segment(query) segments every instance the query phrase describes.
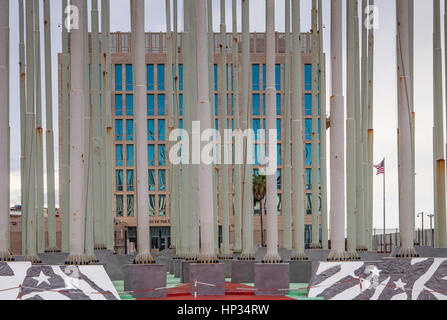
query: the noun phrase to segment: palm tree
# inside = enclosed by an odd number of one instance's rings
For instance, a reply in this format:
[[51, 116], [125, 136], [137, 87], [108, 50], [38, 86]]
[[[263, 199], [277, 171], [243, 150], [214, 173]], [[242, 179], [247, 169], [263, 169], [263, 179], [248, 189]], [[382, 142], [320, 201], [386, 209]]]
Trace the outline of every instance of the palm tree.
[[[262, 203], [262, 200], [265, 198], [266, 194], [266, 176], [264, 175], [257, 174], [253, 174], [253, 194], [256, 200]], [[263, 211], [262, 209], [260, 214], [261, 224], [261, 246], [264, 247], [264, 238], [263, 217]]]

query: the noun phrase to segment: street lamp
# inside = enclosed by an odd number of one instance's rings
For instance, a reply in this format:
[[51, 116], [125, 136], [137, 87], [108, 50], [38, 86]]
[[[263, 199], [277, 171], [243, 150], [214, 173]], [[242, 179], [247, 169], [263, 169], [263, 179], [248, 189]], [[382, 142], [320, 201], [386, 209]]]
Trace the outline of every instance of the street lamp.
[[427, 215], [430, 219], [430, 230], [432, 237], [432, 247], [434, 247], [434, 234], [432, 224], [432, 220], [434, 216], [434, 214], [429, 214]]
[[417, 217], [421, 216], [422, 218], [422, 229], [421, 242], [423, 246], [424, 244], [424, 214], [425, 213], [421, 212], [417, 214]]

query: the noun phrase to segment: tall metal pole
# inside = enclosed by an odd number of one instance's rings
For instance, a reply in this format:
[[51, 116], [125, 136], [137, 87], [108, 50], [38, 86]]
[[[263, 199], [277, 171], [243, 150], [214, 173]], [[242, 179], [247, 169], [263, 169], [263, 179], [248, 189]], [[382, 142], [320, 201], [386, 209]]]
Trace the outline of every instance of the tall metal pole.
[[0, 261], [9, 261], [13, 260], [10, 251], [9, 235], [10, 237], [9, 218], [10, 213], [9, 204], [9, 183], [4, 183], [9, 180], [9, 113], [9, 75], [10, 71], [9, 50], [10, 47], [9, 42], [10, 33], [9, 28], [9, 0], [2, 0], [0, 3], [0, 119], [1, 123], [0, 128], [0, 150], [2, 150], [0, 164], [0, 181], [4, 182], [0, 188], [0, 207], [2, 211], [0, 214]]
[[290, 251], [292, 248], [292, 188], [291, 150], [291, 111], [290, 86], [291, 74], [290, 67], [291, 63], [290, 44], [290, 0], [285, 0], [285, 41], [286, 45], [285, 52], [285, 98], [284, 121], [285, 134], [284, 139], [284, 171], [283, 178], [284, 182], [283, 193], [284, 202], [283, 209], [284, 214], [283, 229], [283, 237], [284, 247]]
[[305, 247], [304, 240], [304, 220], [305, 200], [304, 196], [305, 192], [304, 156], [303, 139], [302, 100], [302, 64], [300, 14], [300, 0], [292, 0], [292, 44], [293, 42], [291, 85], [292, 83], [292, 95], [291, 100], [293, 104], [291, 109], [292, 125], [292, 142], [293, 146], [292, 153], [293, 168], [292, 172], [293, 178], [293, 197], [292, 208], [294, 219], [294, 251], [293, 260], [302, 261], [308, 259], [304, 252]]
[[102, 148], [102, 141], [100, 115], [100, 103], [99, 84], [100, 78], [99, 59], [99, 25], [98, 0], [92, 0], [91, 23], [92, 29], [91, 40], [92, 44], [91, 83], [91, 96], [92, 112], [93, 134], [92, 142], [93, 160], [92, 172], [93, 176], [93, 186], [92, 190], [93, 196], [93, 208], [94, 216], [93, 220], [94, 232], [94, 249], [104, 249], [103, 228], [103, 216], [102, 195], [101, 174], [102, 166], [101, 162]]
[[52, 95], [52, 73], [51, 50], [51, 21], [50, 0], [44, 0], [44, 31], [45, 53], [45, 86], [46, 108], [46, 151], [47, 173], [47, 200], [48, 232], [48, 246], [46, 251], [51, 252], [55, 252], [59, 251], [56, 242], [56, 226], [55, 203], [55, 177], [54, 154], [53, 112]]
[[41, 80], [41, 57], [40, 34], [40, 0], [35, 0], [34, 11], [35, 16], [34, 21], [34, 42], [35, 48], [34, 52], [35, 56], [35, 80], [36, 118], [36, 122], [35, 126], [36, 134], [36, 186], [37, 228], [37, 247], [38, 253], [43, 253], [45, 250], [45, 233], [44, 210], [44, 174], [43, 151], [43, 139], [42, 116], [42, 103]]
[[[383, 178], [383, 238], [384, 248], [384, 252], [386, 252], [386, 245], [385, 241], [386, 237], [385, 238], [386, 232], [386, 203], [385, 199], [386, 193], [385, 189], [386, 185], [385, 180], [385, 171], [384, 169]], [[385, 163], [385, 157], [384, 159], [384, 165]]]
[[441, 33], [440, 18], [440, 0], [434, 0], [433, 15], [434, 15], [433, 52], [434, 100], [434, 122], [436, 130], [436, 152], [434, 152], [436, 159], [436, 182], [437, 204], [437, 209], [436, 213], [437, 217], [437, 230], [438, 242], [437, 244], [439, 248], [447, 248], [447, 236], [446, 205], [445, 201], [446, 197], [445, 182], [445, 163], [444, 140], [443, 102], [442, 79], [442, 68], [439, 67], [442, 63]]
[[36, 168], [35, 164], [36, 156], [36, 152], [35, 148], [36, 144], [35, 117], [35, 99], [34, 82], [35, 84], [34, 65], [34, 59], [35, 55], [34, 48], [34, 1], [26, 1], [26, 50], [27, 72], [26, 76], [27, 88], [27, 99], [26, 122], [26, 127], [31, 129], [26, 131], [25, 148], [25, 160], [24, 164], [25, 170], [26, 185], [27, 191], [26, 190], [27, 199], [25, 200], [27, 213], [26, 230], [27, 234], [26, 253], [25, 260], [34, 263], [41, 263], [37, 255], [37, 230], [36, 226], [37, 222], [36, 209]]
[[90, 96], [90, 83], [91, 76], [89, 75], [90, 71], [89, 65], [90, 60], [88, 40], [88, 19], [87, 0], [84, 0], [84, 21], [86, 21], [86, 27], [84, 28], [83, 37], [85, 45], [83, 53], [84, 55], [83, 65], [84, 69], [84, 86], [85, 112], [84, 116], [85, 128], [84, 126], [85, 134], [84, 138], [85, 152], [84, 157], [87, 159], [84, 173], [85, 193], [85, 254], [91, 263], [96, 263], [98, 261], [94, 253], [94, 239], [93, 190], [93, 176], [92, 169], [93, 165], [92, 152], [92, 139], [93, 133], [92, 112], [92, 108]]
[[71, 37], [72, 41], [71, 52], [71, 68], [70, 77], [71, 81], [70, 102], [70, 127], [77, 128], [77, 134], [70, 135], [70, 223], [70, 249], [66, 264], [88, 264], [89, 261], [85, 254], [85, 207], [84, 176], [85, 164], [84, 160], [85, 152], [84, 137], [85, 133], [84, 129], [85, 123], [84, 118], [85, 108], [84, 73], [85, 71], [83, 65], [85, 43], [83, 34], [87, 24], [84, 20], [85, 3], [84, 0], [72, 0], [72, 5], [77, 6], [79, 10], [79, 29], [71, 29]]
[[70, 157], [70, 144], [69, 142], [70, 136], [69, 105], [69, 75], [68, 52], [68, 31], [65, 23], [66, 15], [65, 10], [67, 7], [67, 0], [62, 0], [62, 15], [63, 19], [62, 28], [62, 40], [61, 85], [61, 91], [62, 129], [62, 142], [61, 161], [60, 168], [62, 172], [61, 179], [61, 204], [60, 204], [62, 211], [62, 245], [61, 252], [69, 252], [69, 222], [70, 202], [69, 194], [70, 190], [69, 179]]
[[[209, 95], [210, 107], [212, 111], [210, 116], [211, 118], [211, 123], [213, 128], [216, 129], [215, 124], [215, 118], [214, 89], [214, 42], [213, 23], [212, 0], [207, 0], [207, 6], [208, 40], [208, 62], [209, 84]], [[218, 220], [218, 196], [217, 192], [218, 188], [217, 184], [218, 180], [217, 177], [218, 173], [214, 161], [213, 163], [213, 215], [214, 237], [214, 246], [215, 254], [219, 254], [219, 243]], [[216, 147], [213, 149], [216, 150]]]
[[[211, 117], [211, 110], [209, 102], [209, 86], [210, 86], [208, 74], [208, 47], [207, 24], [206, 19], [207, 15], [206, 6], [206, 0], [200, 0], [196, 2], [196, 17], [197, 39], [197, 58], [198, 84], [198, 119], [201, 125], [201, 131], [207, 130], [212, 128]], [[213, 202], [212, 188], [213, 180], [213, 168], [211, 164], [200, 163], [199, 170], [199, 187], [200, 191], [199, 198], [199, 203], [201, 242], [200, 254], [198, 261], [202, 263], [211, 263], [218, 262], [214, 251]], [[202, 142], [202, 148], [206, 146], [207, 142]]]
[[324, 53], [323, 38], [323, 9], [322, 0], [318, 0], [318, 27], [319, 41], [318, 41], [320, 50], [319, 57], [319, 67], [320, 89], [320, 143], [321, 144], [320, 149], [321, 154], [320, 159], [320, 175], [321, 179], [320, 183], [321, 187], [320, 193], [321, 197], [321, 217], [322, 239], [322, 248], [326, 250], [328, 249], [328, 224], [327, 201], [327, 174], [326, 151], [326, 84], [326, 56]]
[[[232, 61], [233, 71], [232, 82], [234, 114], [234, 129], [236, 130], [240, 129], [240, 116], [239, 93], [239, 60], [238, 49], [239, 43], [237, 35], [237, 7], [236, 0], [232, 0], [233, 35], [232, 50]], [[241, 175], [241, 164], [234, 164], [234, 179], [233, 184], [235, 193], [234, 196], [234, 239], [234, 252], [240, 253], [242, 250], [242, 215], [241, 210], [242, 206], [241, 199], [242, 194]], [[212, 42], [210, 42], [209, 46], [212, 46]]]
[[[367, 220], [366, 245], [368, 250], [372, 251], [372, 239], [373, 217], [373, 185], [374, 170], [373, 166], [374, 152], [374, 140], [373, 117], [374, 89], [373, 85], [374, 75], [374, 29], [370, 28], [368, 31], [368, 91], [367, 95], [368, 97], [368, 129], [367, 136], [368, 158], [367, 162], [368, 190], [366, 194], [367, 198]], [[374, 23], [374, 17], [372, 14], [369, 22]], [[369, 1], [370, 6], [374, 6], [374, 0]]]
[[[413, 243], [412, 214], [414, 213], [413, 202], [411, 198], [413, 186], [411, 182], [412, 176], [412, 162], [411, 157], [412, 153], [411, 130], [411, 120], [408, 90], [409, 86], [408, 72], [409, 70], [409, 45], [408, 2], [405, 0], [397, 0], [397, 24], [398, 44], [397, 48], [398, 72], [399, 81], [398, 86], [398, 142], [398, 150], [400, 162], [399, 172], [400, 170], [399, 207], [399, 219], [401, 239], [401, 245], [397, 257], [407, 258], [417, 256]], [[445, 164], [444, 168], [443, 177], [445, 174]]]
[[[191, 207], [191, 219], [190, 223], [191, 241], [191, 259], [196, 262], [200, 254], [199, 223], [200, 225], [199, 210], [199, 195], [200, 191], [199, 186], [199, 166], [200, 160], [196, 162], [195, 159], [198, 155], [192, 152], [194, 141], [200, 137], [200, 131], [194, 126], [191, 127], [191, 138], [190, 151], [192, 163], [190, 167], [191, 173], [190, 172], [192, 191], [190, 195]], [[197, 27], [196, 22], [198, 18], [196, 9], [197, 5], [196, 1], [191, 1], [190, 14], [190, 28], [191, 50], [187, 52], [191, 55], [191, 75], [190, 82], [192, 86], [189, 98], [189, 104], [191, 112], [191, 121], [197, 122], [199, 118], [197, 107], [198, 103], [198, 68], [197, 45]]]
[[[267, 131], [266, 136], [271, 134], [270, 130], [276, 128], [276, 107], [275, 103], [276, 99], [275, 76], [275, 54], [276, 50], [275, 39], [275, 4], [274, 0], [266, 0], [266, 114], [266, 127]], [[281, 258], [278, 252], [278, 230], [277, 197], [277, 189], [276, 172], [273, 174], [267, 174], [266, 179], [266, 196], [267, 218], [267, 252], [263, 259], [264, 263], [277, 263], [281, 262]], [[275, 152], [273, 148], [277, 148], [276, 143], [272, 144], [271, 138], [267, 138], [267, 152], [269, 156]], [[268, 161], [277, 161], [271, 158]]]
[[[176, 234], [175, 241], [175, 247], [176, 251], [175, 257], [178, 258], [184, 254], [182, 244], [182, 238], [181, 234], [182, 230], [181, 226], [182, 220], [181, 211], [181, 192], [180, 175], [181, 173], [180, 166], [174, 166], [173, 171], [173, 182], [171, 185], [171, 196], [175, 197], [175, 200], [171, 209], [176, 218], [174, 222], [174, 231]], [[174, 54], [174, 84], [175, 110], [174, 117], [175, 127], [179, 128], [180, 107], [179, 94], [179, 73], [178, 50], [178, 4], [177, 0], [173, 0], [173, 8], [174, 30], [173, 34]]]
[[145, 7], [144, 0], [133, 0], [135, 7], [134, 13], [135, 17], [134, 22], [134, 30], [131, 31], [135, 34], [135, 41], [132, 46], [135, 58], [133, 66], [135, 74], [135, 107], [136, 147], [136, 169], [137, 179], [136, 192], [137, 214], [137, 227], [138, 253], [135, 259], [134, 263], [139, 264], [149, 264], [154, 262], [150, 252], [150, 239], [149, 216], [149, 199], [147, 194], [148, 186], [147, 153], [147, 126], [146, 91], [147, 93], [146, 83], [144, 39], [144, 13]]
[[[242, 235], [243, 239], [242, 244], [242, 253], [239, 259], [242, 260], [254, 260], [253, 239], [253, 188], [252, 180], [253, 168], [252, 163], [248, 161], [247, 152], [252, 146], [249, 142], [249, 138], [244, 144], [244, 156], [243, 182], [242, 224]], [[249, 26], [249, 0], [241, 0], [242, 12], [242, 59], [241, 63], [242, 67], [242, 92], [241, 96], [242, 116], [242, 131], [251, 128], [251, 118], [249, 98], [250, 90], [249, 84], [250, 80], [250, 49]]]
[[105, 227], [106, 247], [108, 251], [113, 251], [114, 247], [114, 215], [112, 205], [113, 201], [112, 200], [113, 191], [112, 187], [113, 165], [112, 161], [113, 157], [113, 143], [111, 97], [111, 65], [110, 42], [110, 1], [101, 0], [103, 1], [101, 8], [102, 12], [104, 9], [103, 17], [105, 21], [105, 29], [102, 27], [102, 35], [103, 39], [102, 44], [106, 53], [102, 55], [103, 57], [104, 72], [103, 73], [105, 80], [103, 83], [104, 87], [103, 95], [104, 96], [102, 100], [104, 104], [105, 116], [103, 123], [105, 124], [105, 128], [103, 132], [105, 135], [105, 170], [104, 174], [105, 204]]
[[354, 14], [355, 0], [347, 0], [347, 106], [346, 135], [346, 167], [350, 168], [346, 173], [346, 189], [347, 195], [346, 199], [347, 205], [347, 227], [348, 231], [347, 236], [347, 252], [349, 259], [359, 259], [356, 250], [356, 214], [355, 210], [356, 206], [356, 176], [355, 163], [356, 149], [355, 140], [356, 134], [355, 111], [355, 70], [354, 65], [355, 51]]
[[331, 215], [330, 222], [330, 230], [331, 250], [327, 260], [338, 261], [342, 261], [349, 258], [345, 250], [345, 167], [344, 154], [345, 144], [344, 113], [343, 76], [342, 28], [343, 24], [342, 15], [342, 9], [343, 5], [342, 0], [333, 0], [331, 3], [331, 72], [332, 76], [331, 85], [332, 89], [331, 102], [331, 106], [330, 151], [330, 178], [331, 184], [330, 211]]
[[222, 209], [222, 246], [219, 258], [224, 259], [228, 259], [232, 258], [230, 251], [230, 223], [229, 218], [230, 214], [229, 191], [229, 167], [226, 161], [225, 153], [231, 150], [231, 145], [225, 143], [225, 130], [229, 128], [228, 120], [229, 122], [228, 112], [230, 108], [228, 103], [227, 88], [228, 85], [227, 80], [227, 41], [225, 15], [225, 0], [220, 0], [220, 48], [221, 60], [219, 74], [220, 72], [220, 106], [219, 110], [220, 116], [220, 123], [219, 128], [221, 140], [223, 139], [222, 148], [219, 150], [220, 154], [221, 164], [220, 168], [222, 179], [221, 189]]
[[[166, 92], [167, 90], [168, 113], [168, 130], [169, 134], [177, 128], [175, 124], [175, 115], [173, 91], [173, 86], [175, 86], [173, 64], [173, 49], [174, 45], [172, 36], [171, 23], [171, 0], [165, 0], [166, 18], [166, 24], [167, 62], [166, 75], [167, 81]], [[171, 241], [170, 248], [175, 250], [178, 235], [175, 231], [177, 222], [177, 212], [176, 208], [178, 200], [178, 195], [177, 190], [173, 183], [175, 180], [174, 174], [175, 166], [169, 161], [169, 177], [170, 181], [169, 186], [170, 190], [169, 201], [169, 210], [171, 226]], [[170, 142], [169, 150], [174, 143]]]
[[[356, 117], [356, 179], [357, 179], [356, 194], [357, 219], [356, 220], [356, 251], [366, 251], [365, 240], [365, 222], [366, 218], [365, 211], [365, 187], [367, 183], [367, 179], [365, 175], [365, 161], [366, 155], [365, 130], [367, 119], [367, 114], [365, 104], [367, 99], [365, 86], [367, 77], [366, 63], [367, 57], [367, 31], [363, 23], [361, 28], [362, 32], [362, 37], [361, 46], [359, 40], [359, 20], [358, 11], [359, 1], [356, 0], [355, 15], [355, 35], [356, 47], [355, 52], [356, 94], [356, 105], [355, 109]], [[366, 18], [365, 9], [365, 1], [359, 3], [362, 11], [361, 18], [364, 22]], [[360, 57], [359, 48], [361, 47], [361, 59]]]
[[27, 189], [25, 167], [24, 168], [25, 158], [25, 149], [26, 127], [25, 121], [26, 113], [26, 82], [25, 49], [25, 41], [24, 18], [24, 9], [23, 0], [18, 0], [19, 14], [19, 55], [20, 77], [20, 118], [21, 140], [21, 206], [21, 239], [22, 255], [26, 255], [26, 227], [27, 215], [26, 204], [27, 198], [26, 191]]
[[319, 56], [318, 47], [318, 17], [317, 0], [312, 0], [312, 119], [311, 154], [311, 171], [312, 185], [311, 189], [312, 193], [311, 197], [312, 209], [312, 237], [310, 247], [312, 249], [321, 249], [322, 247], [319, 238], [319, 184], [320, 184], [318, 172], [319, 172], [319, 150], [318, 127], [319, 95], [318, 90], [319, 90], [318, 67]]
[[[412, 144], [412, 176], [413, 192], [412, 199], [414, 203], [413, 206], [415, 209], [415, 119], [414, 96], [414, 0], [409, 0], [409, 32], [410, 36], [409, 45], [409, 57], [410, 61], [409, 76], [410, 80], [409, 91], [409, 98], [410, 104], [411, 116]], [[415, 228], [415, 212], [413, 212], [413, 231]]]
[[[185, 136], [182, 138], [182, 142], [186, 140], [189, 141], [191, 137], [192, 119], [192, 114], [191, 105], [193, 86], [191, 82], [191, 78], [193, 74], [192, 60], [193, 60], [191, 39], [192, 35], [191, 28], [191, 0], [189, 0], [184, 2], [184, 31], [182, 45], [183, 61], [184, 79], [190, 79], [184, 82], [184, 91], [183, 126]], [[182, 145], [182, 146], [182, 154], [186, 154], [188, 157], [188, 163], [182, 163], [182, 176], [181, 211], [182, 245], [184, 245], [184, 258], [188, 260], [195, 260], [191, 252], [191, 230], [192, 208], [191, 198], [192, 166], [190, 163], [190, 153], [191, 147], [187, 144]]]

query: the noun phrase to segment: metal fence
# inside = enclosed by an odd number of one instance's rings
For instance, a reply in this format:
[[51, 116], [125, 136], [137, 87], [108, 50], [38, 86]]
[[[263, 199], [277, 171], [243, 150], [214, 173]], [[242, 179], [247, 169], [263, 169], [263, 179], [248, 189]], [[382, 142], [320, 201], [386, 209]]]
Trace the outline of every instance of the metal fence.
[[[383, 229], [374, 229], [373, 234], [373, 250], [384, 253], [391, 253], [396, 246], [400, 246], [400, 236], [399, 229], [385, 229], [385, 237], [384, 234]], [[414, 231], [414, 235], [413, 237], [415, 245], [424, 246], [434, 246], [434, 229], [426, 229], [422, 230], [418, 229]]]

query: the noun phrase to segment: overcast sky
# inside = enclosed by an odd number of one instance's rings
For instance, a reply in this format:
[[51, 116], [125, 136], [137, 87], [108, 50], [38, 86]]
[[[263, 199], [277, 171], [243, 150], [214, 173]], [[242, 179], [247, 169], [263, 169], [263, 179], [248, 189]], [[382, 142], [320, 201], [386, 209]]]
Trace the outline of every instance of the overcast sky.
[[[379, 163], [385, 156], [386, 160], [386, 196], [387, 228], [398, 228], [397, 135], [396, 51], [395, 1], [385, 0], [375, 0], [379, 12], [379, 27], [375, 34], [374, 102], [374, 164]], [[432, 35], [433, 31], [432, 8], [432, 1], [415, 0], [415, 92], [416, 132], [416, 212], [433, 213], [433, 172], [432, 161], [433, 87]], [[17, 1], [10, 1], [11, 43], [10, 54], [11, 60], [11, 90], [10, 94], [11, 108], [10, 118], [11, 130], [11, 205], [20, 204], [20, 135], [18, 50], [19, 34]], [[51, 8], [53, 91], [56, 171], [59, 171], [58, 158], [58, 120], [57, 103], [58, 99], [57, 76], [57, 54], [61, 52], [61, 1], [51, 1]], [[145, 31], [153, 32], [166, 31], [165, 18], [165, 0], [145, 0]], [[130, 32], [130, 19], [129, 0], [111, 0], [111, 31]], [[265, 0], [251, 0], [250, 5], [250, 31], [265, 32]], [[374, 228], [381, 228], [383, 223], [382, 188], [382, 176], [374, 177]], [[324, 52], [330, 57], [330, 0], [323, 0], [324, 40]], [[301, 0], [301, 28], [304, 33], [310, 30], [312, 0]], [[284, 31], [284, 0], [276, 0], [276, 31]], [[213, 0], [213, 17], [214, 31], [218, 33], [220, 20], [220, 0]], [[231, 0], [226, 0], [227, 31], [231, 33]], [[183, 1], [179, 0], [179, 27], [183, 25]], [[331, 93], [330, 82], [330, 66], [328, 58], [327, 62], [328, 92], [328, 100]], [[240, 31], [241, 0], [237, 0], [238, 30]], [[42, 108], [45, 113], [45, 91], [42, 87]], [[41, 41], [43, 49], [43, 19], [41, 19]], [[443, 2], [441, 1], [441, 19], [443, 19]], [[56, 188], [58, 188], [58, 172], [56, 172]], [[56, 204], [58, 205], [58, 190], [56, 190]], [[344, 33], [344, 55], [346, 45]], [[420, 217], [416, 225], [420, 227]], [[46, 83], [42, 75], [42, 84]], [[41, 12], [43, 16], [43, 8], [41, 3]], [[45, 116], [43, 116], [44, 125], [45, 129]], [[42, 65], [44, 55], [42, 51]], [[343, 13], [345, 18], [345, 7]]]

